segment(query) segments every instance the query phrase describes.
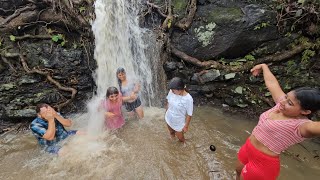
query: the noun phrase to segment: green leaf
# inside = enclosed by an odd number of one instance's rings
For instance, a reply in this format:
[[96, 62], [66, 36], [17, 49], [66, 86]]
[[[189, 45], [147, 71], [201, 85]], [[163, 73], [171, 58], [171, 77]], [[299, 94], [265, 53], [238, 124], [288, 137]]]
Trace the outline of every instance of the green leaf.
[[169, 19], [168, 22], [167, 26], [168, 26], [169, 29], [171, 27], [172, 19]]
[[54, 35], [53, 37], [52, 35], [52, 41], [57, 42], [59, 41], [59, 39], [58, 35]]
[[81, 13], [87, 9], [83, 6], [82, 5], [79, 9], [80, 14]]
[[253, 61], [255, 60], [255, 57], [253, 55], [249, 54], [244, 57], [246, 60]]
[[62, 34], [58, 34], [58, 38], [61, 40], [65, 38], [64, 37]]
[[66, 42], [67, 41], [62, 41], [61, 44], [61, 46], [64, 46]]
[[261, 23], [261, 27], [267, 27], [268, 24], [266, 23]]
[[9, 36], [11, 41], [15, 41], [16, 39], [17, 38], [13, 35], [11, 35]]

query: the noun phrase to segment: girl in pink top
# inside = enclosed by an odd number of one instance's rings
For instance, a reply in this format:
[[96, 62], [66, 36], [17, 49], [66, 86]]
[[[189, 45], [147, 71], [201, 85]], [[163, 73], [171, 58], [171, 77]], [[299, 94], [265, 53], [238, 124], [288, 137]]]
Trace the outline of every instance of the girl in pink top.
[[301, 142], [306, 138], [320, 136], [320, 122], [314, 122], [308, 119], [308, 116], [320, 109], [320, 92], [318, 89], [308, 88], [300, 88], [293, 90], [286, 94], [282, 90], [276, 78], [269, 69], [266, 64], [258, 64], [250, 70], [255, 77], [261, 72], [263, 72], [264, 81], [274, 100], [276, 102], [276, 106], [269, 110], [261, 114], [258, 124], [254, 129], [251, 135], [240, 149], [238, 153], [238, 160], [236, 168], [237, 176], [237, 180], [241, 179], [248, 180], [273, 180], [277, 178], [280, 172], [280, 163], [279, 156], [282, 151], [297, 143]]
[[127, 101], [135, 98], [134, 95], [126, 97], [122, 97], [121, 93], [119, 93], [118, 89], [115, 87], [109, 87], [107, 90], [106, 95], [106, 99], [102, 102], [102, 106], [105, 111], [105, 122], [106, 128], [110, 130], [114, 130], [122, 127], [125, 123], [124, 118], [121, 111], [121, 106], [122, 108], [123, 101]]

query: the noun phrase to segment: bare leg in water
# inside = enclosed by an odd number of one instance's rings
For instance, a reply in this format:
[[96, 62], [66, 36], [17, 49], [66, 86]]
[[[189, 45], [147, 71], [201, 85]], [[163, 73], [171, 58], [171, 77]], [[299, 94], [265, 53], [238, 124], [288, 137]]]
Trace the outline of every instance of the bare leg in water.
[[243, 180], [243, 177], [241, 175], [242, 170], [244, 166], [245, 165], [241, 163], [239, 159], [236, 164], [236, 180]]

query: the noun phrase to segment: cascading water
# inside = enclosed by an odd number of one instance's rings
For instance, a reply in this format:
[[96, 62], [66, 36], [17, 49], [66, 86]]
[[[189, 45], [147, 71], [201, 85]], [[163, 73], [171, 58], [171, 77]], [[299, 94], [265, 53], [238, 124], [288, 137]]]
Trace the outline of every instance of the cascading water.
[[119, 87], [118, 86], [116, 75], [116, 71], [118, 67], [122, 67], [126, 70], [128, 81], [138, 81], [141, 85], [141, 94], [140, 94], [143, 104], [147, 105], [151, 105], [151, 100], [154, 97], [152, 85], [152, 77], [150, 65], [151, 62], [146, 57], [144, 53], [144, 43], [142, 37], [143, 33], [141, 28], [139, 26], [137, 17], [140, 1], [110, 0], [97, 0], [95, 3], [95, 10], [96, 18], [92, 26], [93, 32], [95, 36], [95, 48], [94, 57], [97, 63], [97, 68], [94, 74], [94, 78], [97, 86], [96, 94], [88, 104], [89, 116], [88, 132], [101, 132], [103, 125], [103, 116], [97, 112], [99, 102], [105, 95], [107, 88], [111, 86]]
[[119, 67], [124, 67], [127, 73], [127, 77], [138, 80], [142, 85], [143, 98], [147, 104], [153, 96], [152, 82], [152, 78], [149, 60], [146, 59], [144, 52], [144, 44], [142, 38], [142, 30], [139, 26], [137, 16], [138, 10], [136, 8], [140, 1], [110, 0], [97, 0], [95, 3], [95, 8], [96, 18], [92, 26], [93, 32], [95, 36], [95, 48], [94, 57], [97, 62], [97, 69], [94, 76], [96, 81], [97, 89], [97, 96], [100, 97], [105, 96], [106, 90], [109, 86], [117, 86], [116, 75], [116, 69]]

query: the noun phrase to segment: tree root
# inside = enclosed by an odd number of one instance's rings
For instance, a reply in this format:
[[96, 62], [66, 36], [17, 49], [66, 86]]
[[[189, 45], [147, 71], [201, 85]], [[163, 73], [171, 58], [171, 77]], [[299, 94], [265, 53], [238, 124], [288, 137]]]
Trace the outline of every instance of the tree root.
[[53, 38], [49, 35], [35, 35], [25, 34], [27, 35], [20, 36], [16, 36], [15, 39], [16, 40], [32, 39], [49, 39]]
[[192, 57], [181, 51], [171, 46], [171, 53], [172, 53], [176, 56], [187, 62], [202, 68], [208, 68], [223, 69], [223, 65], [215, 61], [209, 60], [211, 61], [201, 61], [196, 58]]
[[207, 61], [201, 61], [196, 58], [190, 56], [183, 52], [178, 50], [175, 48], [171, 46], [171, 52], [176, 56], [189, 63], [197, 66], [201, 68], [212, 68], [217, 69], [224, 70], [228, 72], [234, 72], [247, 71], [251, 69], [254, 65], [264, 63], [277, 62], [282, 61], [302, 52], [306, 49], [312, 47], [312, 43], [302, 43], [304, 44], [297, 45], [292, 48], [292, 49], [284, 51], [271, 55], [258, 59], [253, 62], [248, 62], [240, 66], [229, 66], [223, 65], [220, 63], [216, 61], [211, 60]]
[[66, 87], [60, 84], [58, 81], [54, 80], [48, 71], [41, 70], [34, 68], [31, 71], [30, 68], [28, 66], [24, 56], [22, 54], [18, 53], [4, 53], [3, 56], [5, 57], [12, 58], [17, 57], [19, 58], [24, 69], [28, 74], [35, 74], [33, 73], [39, 74], [46, 77], [48, 81], [55, 85], [59, 90], [68, 91], [66, 92], [71, 92], [71, 98], [62, 103], [61, 103], [55, 107], [59, 110], [60, 112], [61, 108], [67, 105], [74, 99], [77, 92], [77, 90], [73, 88], [69, 87]]
[[5, 61], [6, 65], [7, 63], [9, 67], [13, 72], [14, 70], [14, 73], [18, 73], [17, 72], [12, 64], [8, 61], [6, 57], [1, 57], [4, 63]]
[[31, 11], [35, 10], [36, 6], [32, 5], [33, 6], [27, 6], [16, 10], [13, 14], [9, 16], [2, 22], [1, 21], [0, 27], [3, 26], [9, 22], [13, 19], [20, 15], [21, 13], [27, 11]]
[[160, 7], [154, 4], [155, 3], [149, 3], [151, 2], [147, 1], [147, 5], [150, 7], [148, 11], [145, 15], [146, 15], [146, 14], [151, 12], [151, 9], [156, 9], [157, 11], [162, 17], [167, 18], [167, 15], [162, 12]]
[[185, 31], [186, 30], [190, 27], [193, 21], [193, 19], [195, 15], [197, 7], [196, 5], [197, 1], [198, 0], [191, 0], [189, 7], [189, 14], [185, 17], [176, 23], [175, 22], [175, 26]]
[[162, 24], [161, 28], [164, 30], [166, 30], [170, 28], [173, 20], [172, 9], [172, 0], [168, 0], [168, 4], [167, 9], [168, 13], [166, 18]]

